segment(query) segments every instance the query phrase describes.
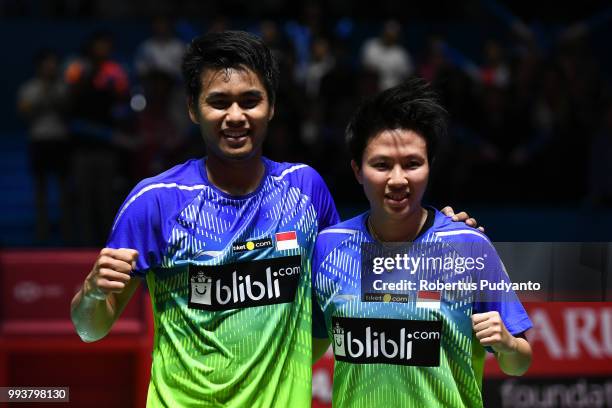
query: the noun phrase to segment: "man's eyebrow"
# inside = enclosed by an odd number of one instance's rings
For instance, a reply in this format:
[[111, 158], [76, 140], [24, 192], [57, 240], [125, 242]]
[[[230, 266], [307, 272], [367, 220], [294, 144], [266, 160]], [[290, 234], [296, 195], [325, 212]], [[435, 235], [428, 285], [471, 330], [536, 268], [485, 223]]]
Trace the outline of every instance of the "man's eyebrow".
[[228, 96], [228, 94], [223, 92], [212, 92], [205, 96], [208, 101], [209, 99], [224, 98]]
[[[243, 92], [238, 96], [242, 98], [245, 97], [254, 97], [263, 98], [263, 94], [261, 91], [257, 90], [251, 90]], [[211, 99], [232, 97], [231, 96], [231, 95], [227, 93], [223, 92], [210, 92], [206, 97], [207, 100]]]
[[261, 91], [257, 90], [250, 90], [241, 94], [241, 96], [250, 97], [258, 97], [262, 98], [263, 97], [263, 93]]

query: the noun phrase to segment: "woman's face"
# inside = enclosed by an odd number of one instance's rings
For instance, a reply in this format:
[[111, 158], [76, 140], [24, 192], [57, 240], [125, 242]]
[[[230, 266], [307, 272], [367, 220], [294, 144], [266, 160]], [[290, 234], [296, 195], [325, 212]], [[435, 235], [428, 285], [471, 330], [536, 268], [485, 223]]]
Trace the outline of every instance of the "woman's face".
[[363, 153], [361, 169], [353, 160], [351, 164], [357, 180], [362, 184], [373, 214], [399, 220], [409, 216], [421, 210], [421, 201], [427, 186], [429, 174], [429, 163], [427, 157], [427, 147], [425, 139], [413, 130], [400, 129], [382, 131], [370, 139]]

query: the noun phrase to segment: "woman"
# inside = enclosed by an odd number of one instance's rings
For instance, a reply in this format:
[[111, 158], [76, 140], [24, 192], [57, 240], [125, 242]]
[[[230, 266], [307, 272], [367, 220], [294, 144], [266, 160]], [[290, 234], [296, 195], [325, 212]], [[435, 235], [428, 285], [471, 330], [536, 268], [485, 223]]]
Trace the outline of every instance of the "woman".
[[[458, 223], [421, 203], [427, 184], [438, 138], [446, 129], [446, 113], [427, 84], [421, 80], [413, 80], [383, 92], [360, 106], [347, 128], [348, 143], [352, 157], [351, 166], [370, 203], [370, 211], [320, 232], [313, 257], [314, 318], [313, 327], [315, 357], [320, 356], [332, 339], [335, 358], [333, 401], [335, 407], [482, 406], [481, 385], [485, 349], [494, 353], [501, 369], [509, 375], [522, 375], [531, 363], [531, 348], [524, 335], [532, 323], [512, 291], [482, 290], [478, 286], [482, 281], [499, 282], [508, 280], [504, 268], [488, 238], [479, 231]], [[380, 248], [379, 243], [414, 242], [411, 248]]]

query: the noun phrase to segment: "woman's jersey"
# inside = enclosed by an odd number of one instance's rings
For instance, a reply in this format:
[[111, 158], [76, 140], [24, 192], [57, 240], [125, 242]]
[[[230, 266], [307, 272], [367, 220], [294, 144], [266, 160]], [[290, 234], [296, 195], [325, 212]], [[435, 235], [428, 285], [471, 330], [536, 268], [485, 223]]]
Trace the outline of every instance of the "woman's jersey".
[[480, 281], [510, 282], [495, 250], [485, 235], [461, 223], [453, 223], [450, 218], [434, 210], [429, 210], [429, 217], [422, 232], [413, 243], [395, 249], [376, 245], [366, 228], [368, 212], [322, 231], [318, 237], [313, 258], [313, 277], [314, 309], [313, 333], [316, 337], [331, 339], [335, 358], [333, 389], [333, 407], [471, 407], [482, 406], [481, 383], [485, 351], [473, 334], [471, 314], [497, 310], [511, 334], [519, 334], [532, 326], [527, 314], [512, 291], [479, 290]]

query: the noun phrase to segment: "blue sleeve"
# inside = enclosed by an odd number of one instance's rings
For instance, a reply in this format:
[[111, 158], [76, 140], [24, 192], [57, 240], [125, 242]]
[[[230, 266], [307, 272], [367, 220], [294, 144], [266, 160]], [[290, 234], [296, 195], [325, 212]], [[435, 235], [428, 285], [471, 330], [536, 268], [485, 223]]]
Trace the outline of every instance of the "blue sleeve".
[[336, 224], [340, 222], [340, 218], [335, 205], [333, 198], [322, 177], [313, 169], [311, 169], [312, 191], [313, 204], [317, 213], [318, 227], [319, 232], [328, 227]]
[[146, 271], [161, 264], [166, 244], [164, 237], [160, 202], [157, 194], [140, 185], [130, 193], [121, 207], [115, 219], [106, 247], [117, 249], [122, 248], [128, 248], [137, 250], [139, 254], [136, 264], [136, 270], [132, 273], [136, 276], [144, 277]]
[[321, 250], [322, 242], [320, 238], [318, 238], [315, 245], [312, 260], [312, 333], [313, 337], [324, 339], [329, 337], [325, 321], [325, 317], [321, 305], [321, 298], [317, 289], [317, 278], [321, 264]]
[[[509, 291], [501, 290], [489, 290], [479, 291], [477, 295], [477, 300], [474, 305], [474, 313], [483, 313], [493, 311], [497, 311], [509, 332], [513, 335], [519, 334], [531, 328], [532, 324], [528, 316], [526, 311], [514, 291], [511, 288]], [[512, 283], [499, 256], [491, 243], [487, 241], [483, 241], [480, 245], [474, 247], [479, 247], [480, 256], [486, 257], [485, 268], [478, 275], [477, 282], [479, 286], [483, 278], [490, 282], [501, 282]]]

